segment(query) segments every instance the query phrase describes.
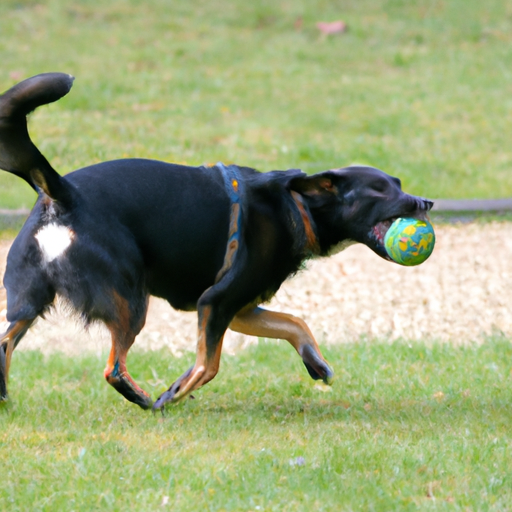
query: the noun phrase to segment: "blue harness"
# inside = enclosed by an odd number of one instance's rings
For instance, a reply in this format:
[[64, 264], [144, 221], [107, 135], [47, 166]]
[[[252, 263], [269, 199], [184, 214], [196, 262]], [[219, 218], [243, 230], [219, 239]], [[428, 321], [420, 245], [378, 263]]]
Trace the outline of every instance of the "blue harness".
[[243, 190], [238, 168], [235, 165], [227, 166], [220, 162], [215, 165], [221, 171], [224, 181], [226, 190], [231, 201], [230, 213], [229, 234], [223, 266], [217, 274], [215, 282], [219, 282], [220, 280], [232, 266], [240, 244], [242, 224], [242, 210], [241, 197]]

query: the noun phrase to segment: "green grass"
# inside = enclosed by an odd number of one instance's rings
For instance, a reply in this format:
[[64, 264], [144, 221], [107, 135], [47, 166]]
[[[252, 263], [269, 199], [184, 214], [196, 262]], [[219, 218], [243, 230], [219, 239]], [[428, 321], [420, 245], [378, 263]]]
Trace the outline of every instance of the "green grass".
[[[0, 410], [0, 510], [149, 510], [211, 511], [410, 510], [512, 510], [512, 480], [510, 465], [512, 408], [512, 347], [509, 340], [494, 338], [479, 346], [367, 343], [344, 345], [324, 351], [338, 374], [331, 393], [315, 389], [299, 359], [287, 344], [263, 343], [234, 356], [224, 356], [219, 376], [183, 405], [169, 408], [165, 418], [147, 413], [127, 403], [101, 379], [104, 358], [85, 356], [73, 359], [58, 355], [46, 357], [36, 352], [18, 352], [14, 356], [10, 386], [12, 402]], [[191, 363], [193, 354], [174, 360], [167, 352], [133, 353], [130, 362], [131, 373], [155, 396]]]
[[[246, 1], [86, 0], [1, 0], [0, 5], [0, 91], [21, 79], [45, 71], [66, 71], [78, 77], [71, 94], [58, 103], [33, 114], [30, 124], [34, 140], [59, 172], [118, 157], [149, 157], [195, 165], [216, 161], [235, 162], [264, 170], [295, 167], [311, 172], [358, 162], [373, 165], [401, 178], [408, 192], [433, 197], [512, 197], [510, 128], [512, 68], [512, 6], [500, 0], [449, 0]], [[512, 350], [509, 340], [494, 339], [481, 346], [360, 343], [326, 350], [338, 376], [331, 393], [316, 389], [289, 346], [263, 344], [233, 357], [224, 356], [220, 376], [184, 405], [171, 409], [163, 420], [126, 403], [101, 377], [106, 357], [85, 356], [78, 359], [16, 352], [10, 381], [11, 402], [0, 410], [0, 510], [230, 510], [243, 511], [378, 510], [511, 510], [511, 386]], [[155, 396], [193, 362], [193, 355], [177, 360], [164, 353], [148, 353], [130, 357], [131, 373]], [[17, 178], [2, 172], [0, 176], [0, 208], [30, 207], [36, 198], [30, 188]], [[350, 28], [345, 35], [320, 40], [314, 23], [342, 18]], [[0, 229], [18, 229], [19, 219], [0, 223]], [[303, 21], [302, 30], [293, 28], [299, 16]]]
[[[64, 0], [3, 0], [0, 4], [0, 54], [2, 58], [0, 89], [5, 89], [20, 78], [55, 69], [73, 74], [78, 78], [70, 95], [55, 105], [36, 112], [30, 124], [35, 141], [61, 173], [102, 160], [128, 156], [140, 156], [194, 164], [217, 161], [236, 162], [262, 169], [299, 167], [311, 172], [356, 162], [374, 165], [402, 178], [406, 191], [432, 197], [508, 197], [512, 195], [510, 134], [512, 62], [512, 6], [501, 0], [406, 1], [401, 0], [289, 1], [198, 0], [193, 2], [114, 0], [78, 0], [71, 3]], [[17, 178], [0, 173], [0, 207], [30, 206], [34, 200], [33, 192]], [[314, 23], [342, 18], [350, 28], [343, 36], [320, 39]], [[302, 30], [293, 27], [298, 17], [303, 19]]]

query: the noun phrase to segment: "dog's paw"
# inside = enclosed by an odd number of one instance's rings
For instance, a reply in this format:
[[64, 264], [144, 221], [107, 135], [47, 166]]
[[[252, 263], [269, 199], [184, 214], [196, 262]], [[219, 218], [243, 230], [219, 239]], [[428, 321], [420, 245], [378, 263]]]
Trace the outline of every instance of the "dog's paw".
[[303, 347], [302, 354], [303, 362], [311, 378], [315, 380], [322, 380], [326, 385], [331, 385], [334, 377], [334, 372], [324, 360], [320, 358], [314, 348], [308, 345]]

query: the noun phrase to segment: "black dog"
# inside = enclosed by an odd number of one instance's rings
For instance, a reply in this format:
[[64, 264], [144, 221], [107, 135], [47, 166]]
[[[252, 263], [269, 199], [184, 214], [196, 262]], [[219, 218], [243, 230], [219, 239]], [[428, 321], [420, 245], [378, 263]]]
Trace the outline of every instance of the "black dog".
[[[381, 257], [388, 259], [382, 240], [391, 222], [398, 216], [424, 218], [433, 202], [402, 193], [399, 181], [374, 168], [358, 166], [332, 170], [309, 176], [299, 170], [263, 172], [240, 166], [189, 167], [142, 159], [117, 160], [87, 167], [61, 177], [32, 143], [27, 130], [26, 115], [38, 106], [55, 101], [69, 92], [74, 78], [65, 74], [51, 73], [35, 76], [16, 85], [0, 97], [0, 167], [26, 180], [39, 193], [37, 202], [9, 252], [4, 282], [8, 298], [7, 318], [11, 325], [1, 339], [0, 360], [0, 398], [7, 399], [7, 379], [13, 350], [37, 317], [44, 315], [59, 295], [68, 301], [86, 322], [103, 321], [112, 335], [112, 346], [104, 377], [122, 396], [144, 408], [162, 408], [166, 402], [177, 402], [213, 378], [218, 372], [223, 336], [227, 328], [250, 335], [286, 339], [297, 350], [312, 378], [330, 382], [333, 374], [306, 324], [296, 317], [263, 309], [258, 306], [271, 298], [286, 278], [296, 272], [307, 258], [330, 255], [352, 242], [364, 243]], [[197, 362], [154, 402], [131, 378], [126, 367], [127, 353], [144, 324], [150, 294], [165, 299], [176, 309], [198, 311]]]

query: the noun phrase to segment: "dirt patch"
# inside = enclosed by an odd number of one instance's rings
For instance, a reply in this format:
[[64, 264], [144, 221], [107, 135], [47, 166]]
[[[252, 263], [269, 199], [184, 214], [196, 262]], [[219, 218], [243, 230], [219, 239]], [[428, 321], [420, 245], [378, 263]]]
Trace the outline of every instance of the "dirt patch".
[[[436, 229], [437, 243], [433, 256], [420, 267], [405, 268], [382, 260], [364, 246], [353, 246], [333, 257], [310, 262], [307, 269], [284, 284], [267, 308], [293, 313], [305, 319], [321, 344], [334, 344], [355, 341], [363, 337], [374, 339], [440, 340], [458, 343], [480, 341], [496, 332], [512, 338], [512, 223], [486, 223], [458, 226], [441, 226]], [[96, 325], [87, 332], [73, 319], [58, 311], [45, 320], [40, 320], [23, 339], [19, 349], [59, 350], [70, 354], [86, 350], [105, 351], [110, 345], [108, 335], [102, 327]], [[195, 348], [196, 314], [173, 311], [165, 301], [152, 298], [146, 325], [137, 341], [137, 346], [147, 349], [167, 347], [176, 355]], [[257, 340], [230, 332], [225, 340], [225, 348], [231, 353]], [[0, 246], [1, 273], [10, 243], [4, 241]], [[0, 321], [5, 321], [5, 309], [0, 315]]]

